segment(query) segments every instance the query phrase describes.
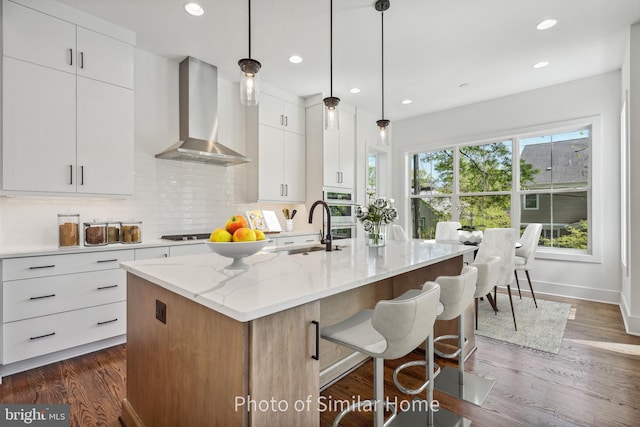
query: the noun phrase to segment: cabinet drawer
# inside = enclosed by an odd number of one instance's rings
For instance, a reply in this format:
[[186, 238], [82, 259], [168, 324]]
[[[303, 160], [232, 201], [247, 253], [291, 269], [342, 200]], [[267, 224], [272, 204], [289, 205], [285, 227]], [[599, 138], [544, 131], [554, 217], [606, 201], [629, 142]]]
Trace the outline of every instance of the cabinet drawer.
[[129, 250], [115, 250], [111, 251], [55, 255], [16, 258], [6, 259], [2, 260], [2, 281], [31, 278], [100, 270], [117, 269], [121, 261], [134, 261], [134, 255], [133, 248]]
[[126, 271], [119, 269], [47, 277], [27, 279], [15, 281], [4, 281], [3, 286], [3, 323], [25, 319], [126, 300]]
[[126, 301], [84, 309], [3, 324], [3, 365], [53, 352], [120, 335], [126, 334]]
[[279, 237], [277, 239], [277, 246], [290, 245], [295, 245], [310, 244], [319, 242], [319, 237], [316, 235], [297, 235], [299, 236]]
[[169, 257], [170, 250], [168, 246], [158, 247], [149, 248], [135, 249], [135, 260], [140, 260], [158, 258], [164, 258]]

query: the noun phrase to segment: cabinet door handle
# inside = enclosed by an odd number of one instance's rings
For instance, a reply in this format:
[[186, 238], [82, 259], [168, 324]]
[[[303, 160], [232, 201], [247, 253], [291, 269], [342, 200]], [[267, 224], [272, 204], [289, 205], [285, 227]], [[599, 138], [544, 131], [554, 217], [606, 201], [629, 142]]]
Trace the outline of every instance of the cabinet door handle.
[[97, 290], [102, 290], [114, 288], [116, 288], [120, 285], [114, 284], [116, 285], [110, 285], [98, 287]]
[[72, 185], [73, 185], [73, 165], [69, 165], [70, 175], [70, 180], [69, 184]]
[[30, 337], [30, 340], [36, 340], [48, 337], [55, 335], [55, 332], [53, 332], [51, 333], [42, 335], [33, 337]]
[[49, 294], [51, 295], [46, 295], [35, 297], [30, 297], [30, 300], [36, 300], [48, 298], [57, 296], [55, 295], [57, 294]]
[[280, 115], [280, 125], [284, 125], [284, 115]]
[[84, 185], [84, 166], [81, 166], [80, 168], [81, 174], [80, 185]]
[[112, 319], [107, 321], [97, 322], [97, 325], [103, 325], [111, 323], [118, 321], [118, 318], [114, 318], [116, 319]]
[[320, 336], [320, 329], [319, 322], [314, 320], [310, 322], [315, 326], [315, 353], [310, 357], [315, 360], [319, 360], [319, 356]]
[[100, 263], [116, 262], [118, 261], [117, 257], [116, 259], [112, 259], [98, 260], [95, 262]]
[[287, 128], [288, 126], [288, 116], [284, 116], [285, 118], [285, 124], [284, 124]]
[[285, 184], [285, 196], [288, 196], [288, 184]]
[[84, 67], [84, 56], [83, 52], [80, 52], [80, 68], [83, 69]]
[[73, 49], [71, 48], [69, 48], [69, 65], [72, 66], [73, 64]]
[[54, 268], [55, 266], [55, 264], [51, 265], [47, 265], [37, 266], [32, 266], [28, 268], [31, 270], [39, 269], [50, 268]]

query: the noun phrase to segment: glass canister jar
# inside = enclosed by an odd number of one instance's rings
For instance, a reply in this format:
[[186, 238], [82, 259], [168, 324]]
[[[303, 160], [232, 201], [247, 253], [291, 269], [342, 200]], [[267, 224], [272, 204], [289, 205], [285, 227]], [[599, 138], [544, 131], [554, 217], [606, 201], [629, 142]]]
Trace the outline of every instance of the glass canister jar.
[[107, 245], [107, 222], [102, 222], [95, 221], [93, 222], [84, 222], [84, 241], [86, 246], [90, 246]]
[[79, 220], [80, 214], [58, 214], [59, 242], [59, 247], [76, 247], [80, 245]]
[[141, 221], [129, 221], [127, 222], [121, 222], [121, 228], [120, 226], [121, 236], [121, 243], [142, 243]]
[[119, 222], [113, 222], [109, 221], [107, 224], [107, 240], [109, 244], [116, 243], [120, 243], [121, 239], [120, 235], [120, 231], [121, 223]]

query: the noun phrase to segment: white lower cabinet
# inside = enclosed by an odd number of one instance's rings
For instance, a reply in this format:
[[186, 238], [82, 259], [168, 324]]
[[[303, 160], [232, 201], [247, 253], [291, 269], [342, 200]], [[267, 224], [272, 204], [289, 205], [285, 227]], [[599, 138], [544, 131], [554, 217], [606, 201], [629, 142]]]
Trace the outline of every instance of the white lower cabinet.
[[320, 242], [319, 234], [314, 234], [310, 235], [298, 235], [282, 237], [282, 236], [277, 237], [277, 246], [296, 245], [300, 245], [318, 243]]
[[160, 247], [155, 247], [135, 249], [135, 261], [140, 260], [158, 258], [165, 258], [169, 257], [170, 251], [169, 246], [164, 246]]
[[116, 303], [108, 304], [14, 322], [3, 324], [3, 364], [8, 364], [92, 342], [126, 333], [126, 300]]
[[0, 369], [0, 376], [28, 369], [48, 363], [56, 352], [80, 354], [113, 345], [113, 340], [120, 339], [123, 343], [126, 332], [126, 272], [120, 268], [120, 262], [134, 260], [134, 249], [122, 249], [91, 252], [19, 257], [2, 259], [2, 357]]

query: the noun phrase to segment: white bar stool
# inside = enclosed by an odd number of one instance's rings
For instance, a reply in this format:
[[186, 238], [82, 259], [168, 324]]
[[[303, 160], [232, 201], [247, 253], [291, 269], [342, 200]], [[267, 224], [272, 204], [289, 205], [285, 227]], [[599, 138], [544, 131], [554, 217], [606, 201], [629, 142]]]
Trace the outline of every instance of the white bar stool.
[[[444, 310], [437, 315], [437, 320], [450, 320], [459, 317], [458, 335], [446, 335], [433, 339], [430, 332], [430, 339], [425, 348], [427, 361], [412, 361], [399, 366], [394, 373], [394, 382], [397, 388], [407, 394], [416, 394], [427, 388], [427, 394], [432, 396], [434, 385], [434, 378], [440, 374], [439, 366], [434, 376], [433, 356], [434, 352], [442, 357], [459, 357], [459, 382], [464, 383], [464, 363], [463, 350], [465, 341], [464, 334], [463, 313], [473, 300], [477, 277], [477, 268], [472, 266], [465, 266], [459, 276], [439, 276], [435, 282], [427, 282], [425, 286], [432, 283], [438, 283], [441, 289], [440, 302]], [[418, 389], [409, 389], [401, 384], [398, 379], [398, 374], [408, 366], [427, 365], [427, 379]], [[458, 339], [458, 349], [450, 354], [444, 354], [434, 348], [433, 343], [447, 339]], [[449, 422], [438, 422], [433, 411], [429, 411], [426, 425], [445, 424]], [[439, 409], [437, 416], [441, 415], [450, 419], [454, 415], [443, 409]], [[399, 423], [398, 425], [409, 425], [423, 421], [419, 418], [413, 417], [411, 421]]]
[[390, 425], [397, 413], [397, 408], [392, 404], [388, 405], [393, 415], [385, 422], [384, 415], [384, 360], [400, 358], [411, 352], [426, 339], [435, 322], [440, 290], [439, 284], [433, 282], [424, 285], [422, 290], [411, 290], [392, 300], [379, 301], [373, 310], [364, 310], [345, 320], [336, 324], [322, 328], [321, 333], [322, 338], [368, 355], [374, 358], [374, 399], [353, 404], [339, 414], [334, 421], [333, 426], [337, 427], [342, 418], [349, 412], [361, 407], [375, 405], [374, 426], [379, 427]]
[[[450, 339], [458, 340], [456, 350], [451, 353], [446, 354], [436, 349], [434, 351], [439, 357], [446, 358], [458, 358], [458, 370], [446, 366], [437, 378], [435, 386], [438, 390], [472, 403], [480, 407], [495, 384], [495, 379], [482, 376], [464, 371], [464, 347], [467, 342], [464, 337], [465, 311], [474, 299], [477, 305], [478, 298], [488, 293], [495, 284], [500, 257], [489, 257], [483, 262], [478, 262], [464, 268], [460, 276], [437, 278], [442, 290], [440, 300], [445, 308], [443, 314], [438, 316], [437, 320], [450, 320], [458, 317], [458, 335], [445, 335], [434, 339], [435, 342]], [[474, 274], [465, 273], [466, 268], [472, 268], [476, 270]]]

